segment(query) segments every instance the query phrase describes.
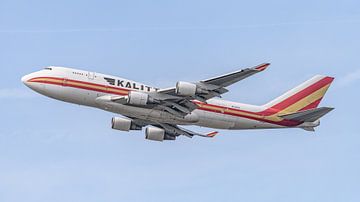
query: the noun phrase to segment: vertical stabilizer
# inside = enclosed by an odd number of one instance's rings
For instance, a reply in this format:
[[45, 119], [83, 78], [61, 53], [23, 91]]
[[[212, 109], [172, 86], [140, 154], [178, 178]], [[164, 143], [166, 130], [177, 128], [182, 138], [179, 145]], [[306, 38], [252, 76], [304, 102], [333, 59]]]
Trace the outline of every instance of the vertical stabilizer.
[[317, 108], [326, 92], [335, 78], [332, 77], [317, 75], [298, 86], [292, 89], [279, 97], [264, 105], [266, 108], [278, 111], [284, 114], [313, 109]]

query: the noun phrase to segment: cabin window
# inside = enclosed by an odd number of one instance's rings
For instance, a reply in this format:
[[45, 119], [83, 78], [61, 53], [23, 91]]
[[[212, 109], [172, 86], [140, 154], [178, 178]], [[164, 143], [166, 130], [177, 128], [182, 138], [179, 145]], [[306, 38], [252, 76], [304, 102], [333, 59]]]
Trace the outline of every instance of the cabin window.
[[71, 72], [74, 74], [78, 75], [82, 75], [83, 77], [84, 73], [76, 72]]

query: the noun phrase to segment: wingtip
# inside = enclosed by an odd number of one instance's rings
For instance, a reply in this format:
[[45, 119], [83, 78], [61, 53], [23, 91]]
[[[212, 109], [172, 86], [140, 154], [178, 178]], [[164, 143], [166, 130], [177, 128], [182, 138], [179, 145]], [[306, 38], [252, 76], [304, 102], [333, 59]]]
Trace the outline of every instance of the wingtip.
[[263, 71], [268, 68], [268, 66], [271, 64], [269, 63], [266, 63], [262, 64], [254, 68], [255, 70], [259, 71]]
[[214, 137], [219, 133], [216, 131], [212, 132], [211, 132], [207, 134], [206, 135], [206, 136], [212, 138]]

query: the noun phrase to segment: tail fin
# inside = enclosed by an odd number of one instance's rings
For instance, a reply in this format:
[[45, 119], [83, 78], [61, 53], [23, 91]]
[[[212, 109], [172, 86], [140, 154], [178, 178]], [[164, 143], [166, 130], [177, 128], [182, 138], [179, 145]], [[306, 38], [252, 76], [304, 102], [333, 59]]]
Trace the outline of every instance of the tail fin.
[[267, 109], [271, 109], [281, 113], [281, 114], [285, 114], [308, 110], [317, 108], [326, 92], [335, 78], [332, 77], [317, 75], [279, 97], [268, 103], [264, 105]]

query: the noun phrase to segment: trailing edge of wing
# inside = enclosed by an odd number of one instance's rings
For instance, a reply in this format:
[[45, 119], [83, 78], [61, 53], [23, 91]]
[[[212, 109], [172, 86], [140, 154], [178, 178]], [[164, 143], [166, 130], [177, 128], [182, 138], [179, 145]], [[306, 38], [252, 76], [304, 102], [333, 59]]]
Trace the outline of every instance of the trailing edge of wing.
[[319, 107], [321, 108], [312, 109], [298, 112], [284, 115], [281, 115], [280, 117], [288, 120], [292, 120], [306, 122], [312, 122], [316, 121], [334, 109], [335, 108], [325, 107]]

